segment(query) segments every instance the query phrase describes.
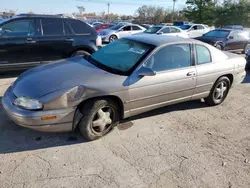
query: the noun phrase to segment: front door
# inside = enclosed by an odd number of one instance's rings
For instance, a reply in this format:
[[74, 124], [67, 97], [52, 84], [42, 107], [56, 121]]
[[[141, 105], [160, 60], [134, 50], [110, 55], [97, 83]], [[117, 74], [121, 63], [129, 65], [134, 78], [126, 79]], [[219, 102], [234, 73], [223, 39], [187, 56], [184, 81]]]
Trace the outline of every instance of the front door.
[[33, 65], [40, 63], [39, 58], [35, 52], [36, 46], [37, 29], [35, 25], [35, 21], [30, 19], [25, 20], [18, 20], [6, 23], [0, 26], [0, 69], [8, 69], [20, 67], [26, 68]]
[[225, 50], [228, 51], [226, 50], [230, 51], [234, 51], [240, 49], [239, 43], [238, 40], [238, 31], [232, 31], [228, 37], [228, 39], [226, 43]]
[[138, 70], [135, 70], [130, 77], [129, 92], [130, 98], [129, 105], [131, 110], [129, 114], [133, 115], [157, 108], [169, 104], [190, 100], [194, 92], [196, 84], [196, 69], [193, 65], [191, 53], [191, 46], [188, 44], [176, 44], [174, 45], [169, 45], [162, 48], [149, 58], [149, 59], [143, 66], [150, 68], [156, 72], [156, 76], [143, 76], [145, 77], [138, 76]]
[[120, 38], [131, 35], [132, 34], [132, 30], [131, 26], [125, 26], [117, 33], [119, 34], [119, 38]]

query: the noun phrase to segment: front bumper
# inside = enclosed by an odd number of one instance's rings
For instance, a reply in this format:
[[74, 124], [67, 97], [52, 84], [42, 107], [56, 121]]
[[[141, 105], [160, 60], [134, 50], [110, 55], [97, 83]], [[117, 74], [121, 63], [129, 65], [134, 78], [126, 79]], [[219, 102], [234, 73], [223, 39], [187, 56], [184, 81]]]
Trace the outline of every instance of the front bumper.
[[101, 36], [102, 42], [109, 42], [109, 36]]
[[[25, 127], [40, 131], [51, 132], [59, 132], [72, 131], [73, 129], [73, 121], [75, 110], [75, 108], [71, 108], [54, 110], [50, 110], [32, 111], [21, 108], [14, 105], [13, 102], [16, 98], [12, 90], [12, 87], [9, 87], [5, 93], [2, 99], [2, 104], [9, 117], [15, 122], [19, 125]], [[47, 120], [43, 120], [40, 118], [45, 116], [56, 116], [56, 118], [55, 119]]]

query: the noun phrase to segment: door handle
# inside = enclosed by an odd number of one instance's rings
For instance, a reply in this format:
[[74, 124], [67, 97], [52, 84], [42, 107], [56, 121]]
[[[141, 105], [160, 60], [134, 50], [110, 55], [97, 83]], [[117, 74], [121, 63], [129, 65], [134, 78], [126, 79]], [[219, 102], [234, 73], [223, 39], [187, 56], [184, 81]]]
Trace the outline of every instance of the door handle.
[[188, 72], [186, 76], [195, 76], [196, 75], [195, 72]]
[[64, 40], [67, 41], [71, 42], [75, 39], [71, 38], [68, 38]]
[[37, 42], [31, 38], [27, 38], [26, 43], [31, 44], [33, 44]]

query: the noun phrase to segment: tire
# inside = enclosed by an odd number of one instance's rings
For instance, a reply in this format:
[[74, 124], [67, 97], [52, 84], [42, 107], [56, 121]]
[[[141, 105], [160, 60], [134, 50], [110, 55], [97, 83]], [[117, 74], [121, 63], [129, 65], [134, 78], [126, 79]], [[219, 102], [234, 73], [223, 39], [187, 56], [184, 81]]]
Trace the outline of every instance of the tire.
[[[211, 106], [219, 105], [220, 104], [225, 100], [227, 96], [231, 86], [231, 83], [228, 77], [224, 76], [220, 78], [219, 78], [214, 85], [208, 97], [204, 99], [207, 104]], [[222, 91], [223, 90], [225, 91]]]
[[112, 35], [109, 37], [109, 41], [110, 43], [118, 39], [116, 35]]
[[222, 45], [218, 44], [216, 44], [213, 46], [219, 50], [222, 50], [222, 48], [223, 50]]
[[[92, 141], [100, 138], [107, 134], [117, 125], [119, 120], [118, 105], [112, 100], [108, 99], [105, 99], [101, 100], [92, 100], [83, 105], [81, 111], [83, 115], [78, 125], [81, 133], [83, 137], [85, 137], [88, 141]], [[110, 115], [109, 118], [107, 113], [111, 114]], [[103, 113], [100, 114], [100, 109]], [[111, 119], [111, 123], [109, 123], [110, 121]]]
[[71, 57], [82, 56], [87, 57], [91, 54], [88, 52], [83, 50], [79, 50], [75, 52], [74, 52]]
[[247, 44], [242, 52], [242, 54], [247, 54], [247, 53], [250, 48], [250, 44]]

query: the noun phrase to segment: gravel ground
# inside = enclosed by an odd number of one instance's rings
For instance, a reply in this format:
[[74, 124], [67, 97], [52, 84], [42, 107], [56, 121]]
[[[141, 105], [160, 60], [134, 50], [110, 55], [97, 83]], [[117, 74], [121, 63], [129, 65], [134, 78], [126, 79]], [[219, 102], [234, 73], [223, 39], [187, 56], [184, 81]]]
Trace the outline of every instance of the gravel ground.
[[[27, 188], [82, 187], [86, 188], [90, 187], [113, 188], [117, 187], [126, 188], [154, 188], [158, 187], [177, 188], [250, 188], [250, 182], [250, 75], [249, 73], [244, 82], [232, 89], [227, 99], [222, 105], [215, 107], [209, 107], [199, 101], [194, 101], [162, 108], [133, 118], [123, 122], [111, 133], [102, 139], [92, 142], [87, 142], [77, 133], [42, 133], [19, 127], [6, 117], [1, 105], [0, 106], [0, 188], [7, 188], [14, 187]], [[8, 86], [15, 78], [1, 78], [0, 83], [0, 97]]]

